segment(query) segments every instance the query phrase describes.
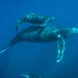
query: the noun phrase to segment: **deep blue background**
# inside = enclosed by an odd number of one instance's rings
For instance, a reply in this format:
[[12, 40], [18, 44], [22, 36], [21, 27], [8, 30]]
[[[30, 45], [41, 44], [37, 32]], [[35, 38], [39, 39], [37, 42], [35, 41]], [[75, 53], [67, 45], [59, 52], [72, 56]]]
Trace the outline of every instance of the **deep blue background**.
[[[20, 43], [15, 46], [11, 49], [0, 55], [0, 78], [24, 78], [20, 76], [22, 73], [29, 72], [33, 72], [38, 75], [41, 75], [42, 77], [43, 78], [78, 78], [78, 40], [78, 35], [76, 35], [74, 36], [69, 37], [67, 41], [66, 42], [66, 47], [64, 59], [58, 64], [57, 65], [56, 60], [57, 50], [56, 43], [43, 43], [45, 44], [37, 43]], [[30, 12], [33, 12], [40, 15], [44, 15], [55, 16], [56, 18], [56, 22], [55, 24], [59, 26], [57, 27], [78, 27], [78, 1], [76, 0], [0, 0], [0, 49], [4, 48], [15, 35], [16, 33], [15, 28], [15, 24], [17, 20]], [[26, 27], [25, 23], [23, 27], [21, 24], [20, 29], [20, 30]]]

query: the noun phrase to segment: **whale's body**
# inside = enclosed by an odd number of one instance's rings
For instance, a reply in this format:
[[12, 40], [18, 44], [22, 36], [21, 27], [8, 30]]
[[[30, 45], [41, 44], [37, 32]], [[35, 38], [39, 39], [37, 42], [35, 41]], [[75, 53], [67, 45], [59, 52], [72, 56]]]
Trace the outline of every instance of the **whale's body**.
[[12, 40], [10, 43], [10, 45], [15, 44], [18, 42], [22, 41], [33, 42], [37, 42], [35, 43], [40, 42], [44, 42], [57, 41], [58, 39], [57, 35], [58, 34], [54, 33], [55, 29], [50, 27], [45, 27], [35, 26], [31, 26], [25, 29], [21, 32], [16, 35]]
[[1, 51], [0, 54], [4, 52], [16, 44], [20, 42], [24, 42], [22, 41], [27, 42], [34, 42], [38, 43], [42, 42], [40, 43], [46, 42], [57, 41], [58, 49], [58, 60], [60, 60], [56, 62], [59, 62], [63, 57], [63, 53], [65, 48], [64, 39], [66, 39], [69, 35], [69, 30], [68, 29], [64, 29], [60, 30], [56, 28], [47, 26], [43, 27], [39, 26], [30, 26], [28, 27], [22, 31], [20, 32], [14, 37], [13, 38], [8, 45], [8, 46]]
[[58, 40], [58, 36], [56, 35], [61, 34], [64, 38], [64, 39], [68, 37], [68, 35], [69, 31], [65, 30], [61, 30], [61, 31], [56, 28], [47, 26], [46, 27], [36, 26], [29, 26], [29, 27], [25, 29], [21, 32], [16, 35], [12, 40], [10, 43], [14, 43], [15, 44], [17, 42], [23, 41], [32, 42], [37, 42], [35, 43], [40, 42], [46, 42], [57, 41]]
[[43, 26], [42, 27], [47, 25], [52, 22], [55, 21], [55, 17], [47, 16], [42, 16], [44, 15], [40, 16], [42, 15], [37, 15], [34, 13], [30, 12], [30, 13], [19, 19], [16, 24], [16, 30], [18, 30], [18, 28], [19, 24], [24, 22], [27, 23], [37, 25]]

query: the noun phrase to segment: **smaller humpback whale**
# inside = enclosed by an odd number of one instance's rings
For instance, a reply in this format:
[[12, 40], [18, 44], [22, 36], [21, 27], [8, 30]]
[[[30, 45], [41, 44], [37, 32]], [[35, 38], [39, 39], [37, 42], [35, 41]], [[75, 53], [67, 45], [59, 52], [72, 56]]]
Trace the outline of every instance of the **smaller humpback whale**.
[[54, 41], [57, 42], [57, 55], [56, 62], [59, 62], [63, 59], [65, 47], [65, 41], [69, 36], [70, 35], [76, 33], [78, 33], [78, 28], [66, 28], [60, 29], [49, 26], [42, 27], [40, 26], [30, 26], [28, 27], [22, 31], [17, 34], [10, 42], [7, 47], [5, 47], [2, 51], [1, 49], [0, 54], [4, 52], [16, 44], [23, 41], [40, 43], [41, 42], [42, 43], [46, 42], [50, 42]]
[[55, 20], [55, 17], [45, 16], [36, 15], [35, 13], [30, 12], [30, 13], [26, 15], [20, 19], [16, 22], [16, 31], [18, 28], [18, 24], [23, 22], [27, 22], [31, 24], [37, 24], [42, 26], [46, 26], [49, 22], [51, 22]]

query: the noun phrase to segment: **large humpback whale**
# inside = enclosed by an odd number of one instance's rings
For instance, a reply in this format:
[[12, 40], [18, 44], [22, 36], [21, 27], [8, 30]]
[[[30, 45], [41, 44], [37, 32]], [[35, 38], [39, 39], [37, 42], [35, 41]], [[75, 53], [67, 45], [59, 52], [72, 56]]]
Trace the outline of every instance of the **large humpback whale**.
[[40, 43], [41, 42], [42, 43], [46, 42], [50, 42], [54, 41], [57, 42], [57, 51], [58, 49], [57, 53], [57, 57], [56, 61], [59, 62], [61, 61], [64, 55], [65, 45], [65, 39], [69, 37], [69, 35], [73, 34], [74, 33], [78, 33], [78, 28], [67, 28], [59, 29], [54, 27], [48, 26], [43, 27], [39, 26], [30, 26], [28, 27], [22, 31], [20, 32], [14, 37], [13, 38], [9, 43], [7, 47], [5, 47], [2, 51], [1, 49], [0, 54], [4, 52], [16, 44], [23, 41]]

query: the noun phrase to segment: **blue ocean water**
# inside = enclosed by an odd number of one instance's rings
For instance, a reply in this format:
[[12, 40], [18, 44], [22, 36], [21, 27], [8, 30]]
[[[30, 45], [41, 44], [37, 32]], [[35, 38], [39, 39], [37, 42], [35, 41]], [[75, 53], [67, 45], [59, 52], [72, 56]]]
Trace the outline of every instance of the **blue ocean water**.
[[[78, 78], [78, 40], [78, 36], [77, 34], [68, 38], [68, 39], [66, 42], [66, 48], [63, 60], [59, 63], [56, 63], [57, 47], [56, 48], [57, 44], [55, 43], [30, 43], [26, 42], [20, 43], [16, 45], [12, 48], [4, 53], [0, 55], [0, 78], [24, 78], [20, 76], [23, 73], [28, 72], [32, 72], [36, 74], [41, 76], [43, 78]], [[1, 0], [0, 3], [0, 50], [6, 46], [7, 44], [8, 46], [9, 41], [15, 36], [17, 32], [15, 30], [15, 24], [18, 19], [31, 12], [33, 12], [40, 15], [44, 15], [55, 16], [57, 22], [53, 23], [59, 27], [78, 27], [78, 1], [76, 0]], [[20, 26], [20, 30], [24, 29], [27, 25], [25, 24]]]

